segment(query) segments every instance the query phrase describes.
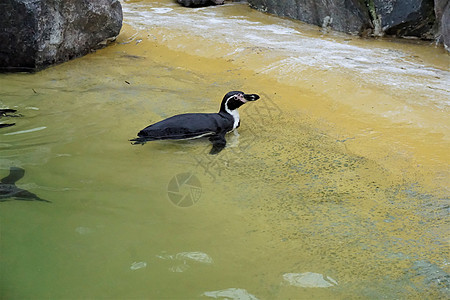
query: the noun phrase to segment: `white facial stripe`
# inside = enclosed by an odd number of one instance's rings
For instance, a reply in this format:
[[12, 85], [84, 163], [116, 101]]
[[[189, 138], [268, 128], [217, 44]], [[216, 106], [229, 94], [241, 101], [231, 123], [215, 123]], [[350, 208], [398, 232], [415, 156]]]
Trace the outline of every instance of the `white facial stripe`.
[[229, 100], [230, 100], [235, 97], [233, 96], [232, 96], [228, 98], [225, 103], [225, 108], [226, 112], [233, 116], [234, 121], [233, 128], [234, 129], [238, 127], [240, 118], [239, 113], [237, 109], [233, 110], [230, 110], [227, 105]]

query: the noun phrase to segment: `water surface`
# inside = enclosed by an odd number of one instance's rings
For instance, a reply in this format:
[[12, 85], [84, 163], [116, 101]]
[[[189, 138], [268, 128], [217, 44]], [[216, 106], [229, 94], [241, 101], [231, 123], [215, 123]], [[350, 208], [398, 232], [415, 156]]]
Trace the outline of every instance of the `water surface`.
[[[27, 170], [18, 185], [53, 203], [12, 201], [0, 202], [1, 233], [0, 294], [5, 299], [116, 298], [189, 299], [224, 297], [239, 299], [319, 299], [440, 298], [449, 296], [448, 180], [449, 144], [448, 98], [450, 100], [448, 57], [442, 49], [424, 43], [365, 40], [335, 33], [324, 34], [316, 27], [266, 15], [240, 4], [194, 9], [181, 8], [171, 1], [130, 1], [124, 3], [125, 24], [117, 43], [103, 50], [35, 74], [0, 74], [0, 106], [18, 109], [23, 117], [14, 119], [16, 125], [0, 131], [0, 177], [6, 176], [11, 165]], [[181, 112], [217, 112], [222, 96], [231, 89], [260, 94], [261, 99], [241, 108], [241, 128], [227, 136], [229, 146], [217, 156], [209, 156], [210, 143], [206, 140], [149, 143], [144, 146], [131, 146], [128, 140], [150, 123]]]

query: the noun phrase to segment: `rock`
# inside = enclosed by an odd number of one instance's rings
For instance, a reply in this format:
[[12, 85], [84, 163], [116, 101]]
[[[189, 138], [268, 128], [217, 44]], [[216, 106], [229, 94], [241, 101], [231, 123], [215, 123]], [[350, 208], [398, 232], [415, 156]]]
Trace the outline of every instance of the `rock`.
[[450, 2], [447, 0], [435, 0], [435, 5], [434, 10], [435, 8], [436, 21], [438, 25], [438, 31], [436, 35], [437, 42], [443, 43], [446, 50], [450, 52]]
[[184, 6], [189, 7], [198, 7], [214, 5], [220, 5], [224, 4], [224, 0], [177, 0], [178, 3]]
[[288, 0], [284, 1], [270, 0], [248, 0], [250, 6], [259, 10], [299, 20], [311, 24], [322, 26], [327, 19], [327, 26], [334, 30], [350, 33], [361, 34], [365, 32], [373, 27], [367, 8], [363, 2], [358, 0], [343, 0], [327, 1], [305, 0]]
[[413, 37], [430, 40], [435, 39], [440, 42], [450, 51], [450, 2], [446, 0], [340, 0], [330, 1], [308, 0], [287, 0], [283, 1], [271, 0], [248, 0], [250, 6], [262, 11], [299, 20], [311, 24], [322, 26], [322, 32], [326, 33], [328, 28], [347, 33], [376, 36], [391, 35], [398, 37]]
[[0, 41], [0, 71], [36, 71], [52, 64], [63, 62], [76, 57], [84, 55], [105, 45], [107, 40], [113, 40], [119, 34], [122, 24], [122, 8], [119, 0], [98, 0], [94, 1], [76, 0], [3, 0], [1, 4], [0, 21]]
[[376, 15], [381, 21], [382, 30], [385, 34], [392, 35], [399, 37], [414, 37], [426, 39], [434, 39], [434, 26], [435, 20], [433, 0], [373, 0]]

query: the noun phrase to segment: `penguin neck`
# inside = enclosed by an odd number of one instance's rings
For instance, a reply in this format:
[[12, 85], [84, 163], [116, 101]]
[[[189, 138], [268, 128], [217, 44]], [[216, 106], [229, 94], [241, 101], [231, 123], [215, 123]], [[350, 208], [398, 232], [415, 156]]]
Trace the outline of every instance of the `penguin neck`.
[[244, 102], [235, 99], [235, 96], [229, 96], [228, 98], [224, 98], [221, 105], [220, 112], [225, 113], [226, 113], [232, 116], [234, 121], [232, 130], [236, 129], [239, 126], [240, 122], [240, 118], [238, 110], [238, 108], [244, 104]]
[[232, 110], [228, 109], [225, 105], [225, 112], [233, 117], [234, 122], [233, 125], [233, 130], [236, 129], [239, 125], [240, 120], [240, 116], [238, 110], [236, 109]]

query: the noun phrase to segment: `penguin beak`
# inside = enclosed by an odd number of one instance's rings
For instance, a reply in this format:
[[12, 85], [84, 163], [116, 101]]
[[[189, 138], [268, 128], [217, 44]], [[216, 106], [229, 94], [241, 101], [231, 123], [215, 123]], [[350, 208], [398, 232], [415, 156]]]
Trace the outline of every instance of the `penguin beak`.
[[255, 94], [244, 94], [244, 99], [248, 101], [255, 101], [259, 99], [260, 97], [259, 95]]

